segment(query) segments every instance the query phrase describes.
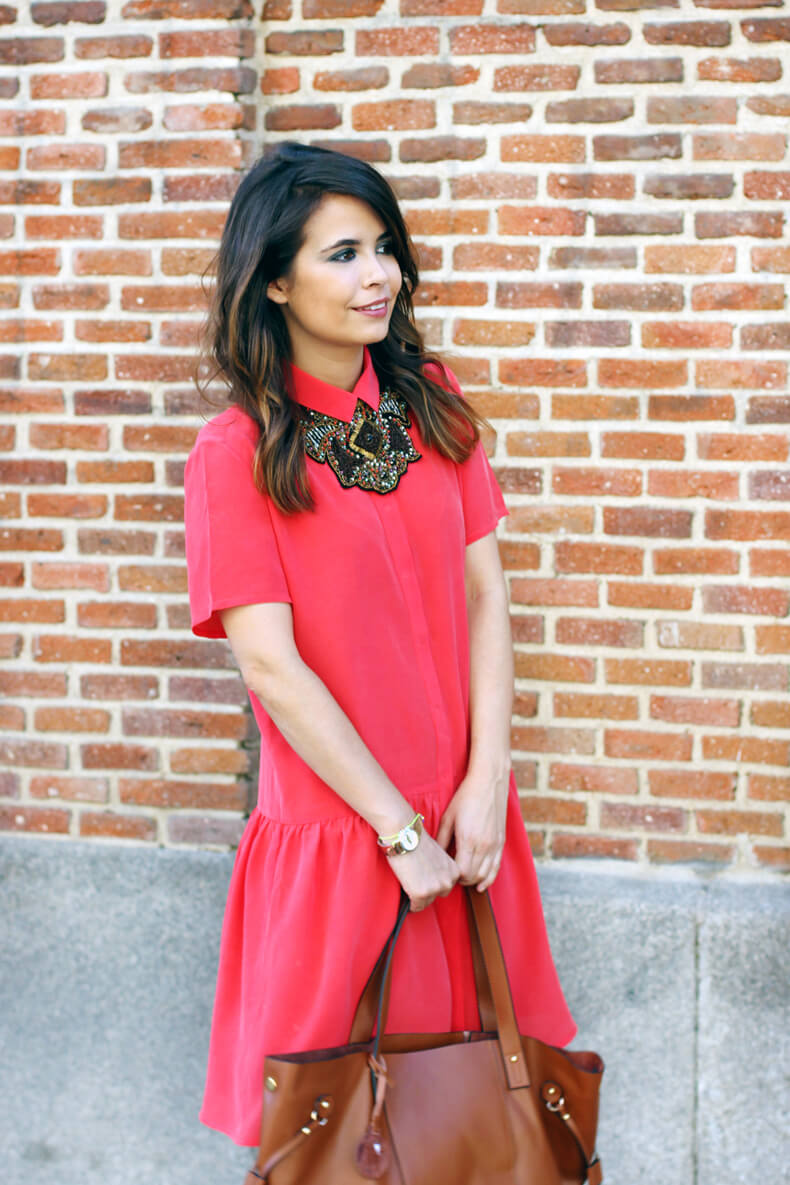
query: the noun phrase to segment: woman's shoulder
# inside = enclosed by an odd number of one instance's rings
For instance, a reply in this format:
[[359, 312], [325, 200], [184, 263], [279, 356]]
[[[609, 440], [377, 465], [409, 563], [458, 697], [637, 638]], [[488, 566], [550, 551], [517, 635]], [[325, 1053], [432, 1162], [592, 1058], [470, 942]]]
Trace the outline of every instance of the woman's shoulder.
[[259, 436], [259, 427], [249, 415], [236, 405], [232, 405], [202, 425], [197, 435], [193, 452], [201, 451], [210, 446], [224, 446], [224, 450], [239, 456], [249, 457], [254, 450]]

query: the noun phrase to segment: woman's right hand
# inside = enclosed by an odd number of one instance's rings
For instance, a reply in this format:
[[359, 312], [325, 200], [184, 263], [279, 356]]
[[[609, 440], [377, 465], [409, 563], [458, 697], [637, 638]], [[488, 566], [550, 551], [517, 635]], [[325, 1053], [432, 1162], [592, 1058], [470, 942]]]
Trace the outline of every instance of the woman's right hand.
[[386, 857], [393, 871], [410, 899], [412, 912], [422, 911], [439, 896], [447, 896], [459, 880], [460, 871], [455, 862], [431, 836], [424, 831], [415, 850]]

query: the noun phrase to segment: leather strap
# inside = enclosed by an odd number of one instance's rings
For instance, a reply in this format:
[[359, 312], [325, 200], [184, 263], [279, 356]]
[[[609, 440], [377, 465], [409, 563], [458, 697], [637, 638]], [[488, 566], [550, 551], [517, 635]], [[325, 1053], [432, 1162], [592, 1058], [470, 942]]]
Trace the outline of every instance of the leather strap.
[[[466, 893], [471, 917], [470, 934], [478, 991], [478, 1004], [485, 1031], [497, 1032], [506, 1077], [510, 1090], [529, 1086], [530, 1080], [516, 1020], [500, 941], [488, 893], [482, 894], [473, 887], [466, 887]], [[373, 1025], [372, 1011], [376, 1017], [376, 1052], [381, 1035], [385, 1032], [388, 1012], [392, 959], [395, 943], [409, 909], [409, 899], [403, 892], [396, 923], [362, 994], [352, 1026], [350, 1044], [370, 1041]], [[378, 1007], [374, 1011], [372, 1007], [377, 983], [379, 987]]]
[[[376, 962], [360, 997], [350, 1033], [349, 1044], [363, 1044], [370, 1040], [378, 1013], [381, 992], [388, 950], [401, 923], [401, 913], [405, 916], [409, 910], [409, 899], [402, 890], [395, 924]], [[497, 1030], [496, 1016], [482, 952], [472, 924], [471, 907], [468, 903], [470, 940], [481, 1027], [483, 1032], [493, 1032]]]
[[488, 892], [481, 893], [471, 886], [467, 891], [492, 995], [504, 1067], [510, 1090], [530, 1085], [529, 1074], [515, 1015], [510, 987], [495, 919]]

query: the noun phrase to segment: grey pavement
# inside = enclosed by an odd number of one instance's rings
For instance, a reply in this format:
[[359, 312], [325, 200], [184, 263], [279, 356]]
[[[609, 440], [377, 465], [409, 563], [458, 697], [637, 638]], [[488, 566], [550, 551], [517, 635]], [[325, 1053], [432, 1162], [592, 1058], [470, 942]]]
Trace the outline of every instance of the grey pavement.
[[[198, 1123], [221, 920], [232, 854], [4, 836], [0, 841], [0, 1080], [0, 1160], [4, 1185], [196, 1185], [241, 1185], [252, 1154]], [[773, 879], [734, 879], [590, 863], [538, 867], [551, 942], [563, 985], [581, 1030], [573, 1046], [598, 1050], [606, 1061], [599, 1138], [607, 1185], [640, 1185], [644, 1179], [674, 1185], [781, 1185], [790, 1165], [790, 905], [786, 885]]]

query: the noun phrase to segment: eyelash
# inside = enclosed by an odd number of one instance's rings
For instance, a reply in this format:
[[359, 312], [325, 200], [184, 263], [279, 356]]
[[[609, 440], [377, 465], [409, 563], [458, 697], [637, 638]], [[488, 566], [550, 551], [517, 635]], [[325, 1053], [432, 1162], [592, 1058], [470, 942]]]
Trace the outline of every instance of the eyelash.
[[[330, 261], [347, 262], [355, 253], [354, 248], [346, 248], [330, 258]], [[393, 249], [391, 241], [386, 240], [377, 245], [380, 253], [391, 255], [393, 254]]]

